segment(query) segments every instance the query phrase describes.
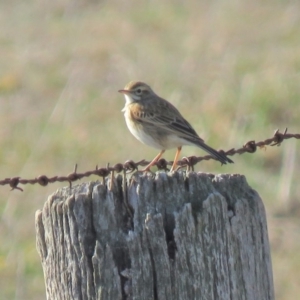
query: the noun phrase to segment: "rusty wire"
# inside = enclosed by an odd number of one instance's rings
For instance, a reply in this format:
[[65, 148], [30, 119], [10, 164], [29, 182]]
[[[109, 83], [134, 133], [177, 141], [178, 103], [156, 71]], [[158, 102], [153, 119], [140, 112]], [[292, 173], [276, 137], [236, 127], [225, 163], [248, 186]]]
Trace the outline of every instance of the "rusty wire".
[[[94, 170], [88, 171], [81, 173], [77, 173], [77, 163], [73, 172], [66, 176], [59, 176], [49, 177], [45, 175], [41, 175], [33, 179], [25, 179], [18, 177], [7, 178], [3, 180], [0, 180], [0, 185], [9, 185], [13, 191], [15, 189], [22, 191], [24, 190], [18, 186], [21, 184], [23, 185], [30, 184], [38, 184], [42, 186], [46, 186], [50, 183], [61, 182], [68, 182], [71, 188], [73, 182], [92, 175], [101, 176], [103, 180], [110, 175], [114, 176], [115, 173], [125, 172], [126, 173], [130, 173], [138, 170], [138, 167], [149, 165], [148, 161], [143, 160], [136, 162], [130, 160], [123, 163], [118, 163], [111, 167], [109, 166], [101, 168], [96, 167]], [[232, 156], [236, 154], [255, 153], [258, 147], [263, 149], [267, 146], [279, 146], [284, 140], [292, 138], [300, 139], [300, 134], [291, 134], [287, 133], [287, 127], [284, 132], [280, 133], [278, 129], [274, 133], [273, 137], [259, 142], [252, 140], [245, 143], [241, 148], [237, 149], [233, 148], [227, 151], [218, 150], [229, 156]], [[211, 155], [200, 157], [193, 156], [185, 157], [178, 161], [179, 168], [185, 167], [189, 170], [194, 170], [194, 166], [202, 160], [207, 160], [214, 159]], [[169, 170], [168, 167], [172, 165], [172, 161], [167, 162], [165, 159], [160, 159], [155, 165], [160, 170]]]

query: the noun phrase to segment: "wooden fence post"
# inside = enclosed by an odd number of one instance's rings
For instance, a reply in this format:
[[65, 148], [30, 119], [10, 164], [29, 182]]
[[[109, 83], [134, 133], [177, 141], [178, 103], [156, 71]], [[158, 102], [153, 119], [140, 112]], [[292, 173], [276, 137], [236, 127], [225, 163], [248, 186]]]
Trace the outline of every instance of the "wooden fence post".
[[123, 189], [122, 176], [116, 177], [110, 190], [100, 182], [85, 183], [71, 188], [63, 188], [49, 197], [42, 210], [37, 211], [36, 218], [37, 248], [41, 258], [45, 280], [47, 299], [134, 299], [143, 300], [160, 299], [183, 300], [188, 299], [227, 300], [274, 300], [272, 270], [265, 212], [263, 204], [258, 194], [249, 187], [244, 176], [238, 175], [215, 175], [200, 173], [179, 173], [169, 174], [161, 172], [153, 176], [137, 173], [129, 180], [127, 189]]

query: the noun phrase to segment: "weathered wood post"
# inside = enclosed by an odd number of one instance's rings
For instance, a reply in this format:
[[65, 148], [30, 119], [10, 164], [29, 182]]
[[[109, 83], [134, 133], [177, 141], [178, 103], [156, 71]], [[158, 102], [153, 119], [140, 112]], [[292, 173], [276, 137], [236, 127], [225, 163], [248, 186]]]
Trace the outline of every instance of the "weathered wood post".
[[273, 281], [266, 218], [263, 204], [258, 194], [248, 186], [243, 175], [215, 175], [199, 173], [175, 173], [171, 175], [164, 173], [158, 173], [154, 176], [137, 174], [130, 179], [125, 195], [121, 176], [115, 179], [111, 190], [101, 183], [82, 184], [71, 189], [65, 187], [49, 197], [42, 210], [36, 212], [37, 248], [41, 258], [45, 279], [47, 299], [136, 299], [140, 300], [161, 299], [208, 299], [265, 300], [274, 298]]

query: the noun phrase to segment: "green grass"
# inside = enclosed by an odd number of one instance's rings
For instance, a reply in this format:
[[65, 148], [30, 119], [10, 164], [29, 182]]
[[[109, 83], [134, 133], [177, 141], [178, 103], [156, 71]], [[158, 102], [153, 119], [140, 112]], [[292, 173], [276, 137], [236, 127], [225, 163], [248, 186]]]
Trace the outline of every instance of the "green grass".
[[[136, 3], [124, 1], [66, 1], [52, 3], [17, 0], [13, 2], [4, 1], [0, 3], [0, 136], [0, 179], [16, 176], [31, 178], [44, 174], [49, 176], [69, 174], [77, 162], [79, 171], [91, 170], [97, 163], [100, 167], [131, 159], [137, 161], [144, 158], [149, 160], [157, 154], [155, 150], [142, 145], [132, 137], [126, 127], [121, 111], [125, 102], [117, 91], [132, 79], [141, 79], [150, 84], [158, 94], [174, 103], [200, 134], [212, 147], [227, 149], [240, 147], [249, 140], [262, 140], [271, 136], [275, 129], [288, 127], [290, 132], [299, 133], [300, 98], [300, 6], [298, 1], [251, 1], [225, 1], [221, 2], [189, 1], [183, 4], [172, 1], [140, 1]], [[276, 299], [295, 299], [300, 292], [298, 281], [300, 276], [299, 201], [299, 141], [287, 140], [279, 147], [269, 147], [265, 150], [259, 150], [253, 155], [234, 156], [235, 165], [221, 167], [217, 162], [203, 162], [196, 167], [198, 171], [218, 173], [243, 173], [252, 187], [256, 189], [263, 199], [266, 207], [272, 252]], [[0, 281], [1, 299], [45, 299], [42, 268], [35, 247], [34, 212], [41, 208], [48, 195], [64, 185], [57, 183], [44, 188], [37, 186], [25, 186], [23, 193], [16, 191], [10, 192], [8, 186], [0, 187]], [[182, 156], [205, 154], [196, 148], [184, 147]], [[172, 160], [176, 150], [166, 152], [165, 158]]]

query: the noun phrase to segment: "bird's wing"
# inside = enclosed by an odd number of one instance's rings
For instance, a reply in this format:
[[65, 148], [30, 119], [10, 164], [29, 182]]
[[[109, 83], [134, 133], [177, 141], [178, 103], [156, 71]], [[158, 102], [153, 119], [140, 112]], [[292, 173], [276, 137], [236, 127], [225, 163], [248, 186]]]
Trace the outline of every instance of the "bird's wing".
[[154, 102], [154, 101], [149, 102], [142, 106], [138, 103], [135, 103], [135, 105], [139, 105], [134, 109], [130, 110], [133, 114], [136, 121], [144, 122], [161, 128], [181, 137], [191, 141], [203, 141], [198, 135], [191, 125], [184, 118], [180, 113], [172, 104], [161, 98]]

